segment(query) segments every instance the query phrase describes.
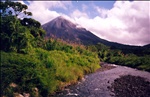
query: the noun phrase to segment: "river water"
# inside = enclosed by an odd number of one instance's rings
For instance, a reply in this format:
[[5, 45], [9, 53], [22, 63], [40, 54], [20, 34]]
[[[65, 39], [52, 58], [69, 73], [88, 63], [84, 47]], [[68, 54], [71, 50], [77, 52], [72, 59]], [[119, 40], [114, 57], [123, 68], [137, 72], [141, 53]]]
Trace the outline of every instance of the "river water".
[[142, 71], [135, 69], [123, 66], [113, 65], [115, 64], [109, 64], [105, 63], [104, 65], [114, 66], [115, 68], [110, 69], [108, 70], [96, 72], [85, 76], [83, 80], [79, 82], [78, 83], [78, 84], [70, 86], [66, 88], [62, 92], [58, 93], [53, 97], [114, 97], [114, 93], [110, 91], [109, 87], [111, 86], [111, 82], [112, 84], [116, 78], [118, 78], [123, 75], [128, 75], [139, 76], [145, 78], [149, 81], [150, 81], [150, 73], [145, 71]]

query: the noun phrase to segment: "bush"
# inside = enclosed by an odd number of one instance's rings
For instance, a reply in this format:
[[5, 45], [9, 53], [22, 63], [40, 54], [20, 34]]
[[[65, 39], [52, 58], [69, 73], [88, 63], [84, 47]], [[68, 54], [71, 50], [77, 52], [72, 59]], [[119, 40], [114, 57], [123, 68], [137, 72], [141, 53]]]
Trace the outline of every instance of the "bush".
[[[44, 97], [56, 91], [61, 89], [67, 85], [70, 84], [74, 83], [81, 79], [84, 75], [85, 74], [93, 72], [97, 69], [99, 68], [99, 61], [98, 56], [94, 53], [87, 51], [83, 49], [84, 53], [80, 53], [77, 51], [73, 53], [68, 52], [59, 50], [53, 50], [49, 51], [39, 48], [34, 48], [27, 54], [23, 54], [15, 53], [11, 52], [11, 53], [1, 51], [1, 57], [2, 83], [1, 82], [2, 90], [2, 95], [4, 95], [9, 96], [13, 94], [13, 92], [17, 92], [22, 94], [23, 92], [27, 92], [33, 95], [34, 97], [33, 88], [38, 88], [39, 90], [39, 94]], [[16, 86], [15, 88], [10, 86], [11, 82], [17, 84], [17, 88]], [[71, 48], [75, 50], [77, 49], [73, 48]]]
[[141, 56], [141, 57], [131, 54], [124, 56], [121, 57], [117, 56], [112, 56], [107, 62], [121, 65], [128, 66], [134, 68], [142, 69], [143, 70], [150, 71], [150, 64], [149, 59], [150, 61], [150, 56], [146, 55], [148, 56]]

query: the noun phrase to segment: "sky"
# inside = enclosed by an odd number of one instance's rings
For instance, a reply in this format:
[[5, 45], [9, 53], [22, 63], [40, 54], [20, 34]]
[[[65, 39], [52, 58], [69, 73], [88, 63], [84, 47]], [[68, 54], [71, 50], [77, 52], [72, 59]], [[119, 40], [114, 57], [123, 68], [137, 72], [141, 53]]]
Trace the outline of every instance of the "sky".
[[114, 42], [131, 45], [137, 45], [141, 46], [143, 45], [150, 44], [150, 1], [99, 1], [28, 1], [26, 0], [22, 1], [18, 1], [28, 5], [28, 11], [32, 12], [33, 16], [31, 17], [37, 20], [42, 24], [44, 24], [59, 16], [62, 16], [74, 23], [80, 25], [80, 26], [85, 28], [90, 31], [94, 34], [103, 39]]

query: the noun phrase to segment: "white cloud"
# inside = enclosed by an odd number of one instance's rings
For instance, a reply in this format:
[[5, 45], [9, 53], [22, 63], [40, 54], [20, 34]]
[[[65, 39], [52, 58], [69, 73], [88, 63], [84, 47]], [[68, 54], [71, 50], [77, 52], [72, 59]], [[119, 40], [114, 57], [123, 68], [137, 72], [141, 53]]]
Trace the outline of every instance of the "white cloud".
[[[138, 45], [142, 45], [150, 43], [150, 2], [148, 1], [131, 1], [133, 2], [125, 1], [116, 1], [112, 9], [108, 10], [104, 8], [98, 7], [100, 6], [95, 6], [93, 11], [94, 11], [100, 14], [98, 15], [93, 18], [89, 18], [88, 13], [90, 12], [91, 14], [91, 10], [88, 12], [87, 8], [92, 6], [87, 6], [83, 4], [82, 4], [81, 8], [83, 8], [81, 10], [75, 9], [71, 9], [69, 8], [74, 8], [71, 2], [71, 1], [45, 1], [30, 1], [29, 9], [27, 9], [33, 13], [33, 18], [39, 21], [43, 24], [61, 15], [65, 17], [71, 21], [75, 23], [77, 23], [91, 31], [96, 35], [104, 39], [111, 41], [127, 44]], [[52, 8], [61, 8], [65, 10], [72, 10], [72, 12], [67, 15], [63, 13], [59, 13], [55, 11], [52, 11]]]
[[86, 13], [82, 12], [77, 9], [72, 12], [74, 13], [71, 13], [71, 17], [76, 17], [77, 18], [84, 17], [88, 18], [88, 15]]
[[96, 16], [95, 18], [91, 19], [85, 18], [76, 18], [76, 21], [84, 27], [91, 31], [98, 36], [105, 39], [112, 41], [126, 44], [137, 45], [142, 45], [150, 43], [150, 13], [149, 15], [150, 9], [150, 2], [144, 1], [135, 1], [131, 2], [127, 1], [116, 1], [113, 8], [109, 10], [104, 9], [97, 6], [95, 6], [96, 12], [97, 10], [100, 14], [100, 16]]
[[98, 13], [99, 13], [102, 18], [106, 18], [107, 16], [108, 10], [107, 9], [98, 7], [99, 6], [94, 6], [94, 7]]
[[33, 18], [41, 22], [41, 24], [43, 24], [57, 17], [58, 16], [62, 15], [62, 13], [58, 13], [58, 12], [50, 10], [53, 8], [61, 8], [65, 10], [67, 10], [67, 6], [72, 6], [70, 2], [71, 1], [60, 2], [62, 1], [45, 1], [47, 2], [43, 1], [31, 1], [28, 3], [30, 3], [28, 7], [28, 11], [31, 11], [33, 14]]

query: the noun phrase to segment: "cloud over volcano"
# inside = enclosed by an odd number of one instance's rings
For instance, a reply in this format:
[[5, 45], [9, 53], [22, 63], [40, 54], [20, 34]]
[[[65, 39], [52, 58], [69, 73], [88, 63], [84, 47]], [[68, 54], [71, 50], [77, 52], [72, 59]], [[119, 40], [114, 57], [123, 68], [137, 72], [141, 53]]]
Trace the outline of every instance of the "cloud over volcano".
[[[133, 2], [127, 1], [117, 1], [113, 3], [111, 8], [109, 8], [109, 9], [104, 6], [100, 6], [101, 2], [92, 1], [91, 2], [83, 1], [76, 2], [74, 1], [46, 1], [30, 1], [28, 7], [29, 5], [29, 9], [33, 14], [33, 18], [37, 19], [39, 21], [43, 24], [61, 15], [66, 17], [85, 28], [89, 30], [99, 37], [111, 41], [125, 44], [138, 45], [144, 45], [150, 43], [150, 2], [148, 1], [131, 1]], [[98, 5], [99, 4], [96, 5], [97, 2], [100, 4]]]

